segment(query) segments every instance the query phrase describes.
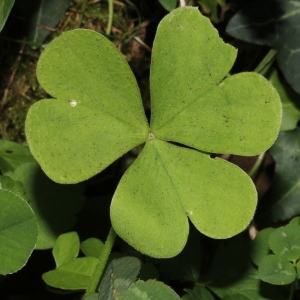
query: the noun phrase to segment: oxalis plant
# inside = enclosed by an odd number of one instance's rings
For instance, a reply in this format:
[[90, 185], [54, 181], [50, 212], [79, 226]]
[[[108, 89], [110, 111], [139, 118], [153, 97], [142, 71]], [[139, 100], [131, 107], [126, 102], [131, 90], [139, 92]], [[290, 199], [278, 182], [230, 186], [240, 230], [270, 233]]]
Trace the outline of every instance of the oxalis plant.
[[232, 237], [245, 229], [253, 217], [257, 202], [257, 193], [250, 177], [235, 165], [212, 154], [234, 154], [248, 156], [256, 155], [268, 149], [277, 138], [281, 117], [281, 105], [277, 92], [267, 80], [259, 74], [248, 72], [227, 76], [237, 56], [236, 49], [222, 41], [208, 19], [201, 15], [196, 7], [183, 7], [173, 11], [160, 22], [153, 45], [150, 79], [151, 101], [151, 116], [149, 125], [143, 108], [141, 96], [134, 76], [124, 57], [109, 40], [97, 32], [79, 29], [66, 32], [49, 44], [40, 57], [37, 69], [37, 77], [41, 85], [54, 99], [43, 99], [32, 106], [27, 116], [25, 128], [30, 150], [46, 174], [57, 183], [74, 184], [91, 178], [133, 148], [143, 144], [143, 149], [135, 161], [124, 174], [113, 196], [110, 211], [112, 227], [100, 256], [92, 281], [98, 282], [116, 235], [144, 254], [158, 258], [168, 258], [177, 255], [184, 247], [188, 237], [190, 220], [199, 231], [212, 238], [221, 239]]

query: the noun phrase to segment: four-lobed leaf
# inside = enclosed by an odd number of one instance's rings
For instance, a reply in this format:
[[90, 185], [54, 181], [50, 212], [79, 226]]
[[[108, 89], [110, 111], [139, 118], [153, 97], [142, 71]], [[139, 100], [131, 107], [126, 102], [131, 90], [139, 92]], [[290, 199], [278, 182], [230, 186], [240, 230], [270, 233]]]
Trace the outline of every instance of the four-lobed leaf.
[[[48, 176], [61, 183], [73, 183], [84, 180], [98, 173], [130, 149], [144, 142], [145, 146], [137, 160], [123, 176], [114, 196], [111, 206], [111, 216], [112, 224], [118, 235], [143, 253], [156, 257], [170, 257], [179, 253], [185, 245], [188, 234], [188, 217], [199, 230], [212, 238], [228, 238], [242, 231], [253, 217], [257, 197], [253, 183], [247, 175], [235, 166], [219, 158], [213, 159], [206, 152], [254, 155], [266, 150], [277, 137], [281, 116], [281, 108], [279, 98], [275, 90], [266, 79], [255, 73], [242, 73], [223, 80], [234, 63], [236, 50], [222, 41], [208, 19], [202, 16], [196, 8], [184, 7], [175, 10], [164, 18], [159, 25], [154, 43], [150, 78], [152, 107], [150, 130], [147, 124], [136, 82], [124, 58], [106, 38], [94, 32], [86, 30], [76, 30], [65, 33], [47, 46], [38, 63], [37, 74], [40, 83], [48, 93], [56, 99], [45, 99], [32, 106], [26, 120], [26, 134], [33, 154]], [[169, 141], [183, 144], [196, 150], [172, 145]]]

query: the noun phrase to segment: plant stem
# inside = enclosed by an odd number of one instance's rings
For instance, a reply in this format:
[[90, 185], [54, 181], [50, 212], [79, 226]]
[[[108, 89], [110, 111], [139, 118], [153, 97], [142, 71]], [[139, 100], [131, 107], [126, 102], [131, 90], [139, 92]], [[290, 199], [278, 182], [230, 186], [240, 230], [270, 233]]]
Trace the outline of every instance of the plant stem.
[[254, 70], [254, 72], [260, 73], [262, 75], [266, 74], [266, 73], [268, 70], [274, 59], [277, 52], [275, 49], [270, 49], [269, 51], [263, 59]]
[[251, 169], [248, 174], [252, 179], [253, 177], [256, 173], [260, 167], [262, 163], [265, 156], [266, 152], [262, 152], [258, 157], [255, 163]]
[[99, 258], [99, 261], [96, 267], [93, 275], [88, 286], [84, 295], [84, 299], [96, 291], [98, 285], [110, 254], [115, 241], [117, 235], [113, 228], [111, 227], [102, 251]]
[[111, 32], [113, 17], [113, 0], [108, 0], [108, 22], [106, 31], [106, 35], [109, 35]]
[[86, 9], [87, 4], [87, 0], [82, 0], [81, 4], [80, 13], [78, 24], [77, 28], [80, 28], [81, 27], [82, 19], [84, 13]]
[[292, 300], [294, 295], [295, 286], [295, 282], [294, 281], [291, 285], [290, 290], [290, 292], [288, 300]]

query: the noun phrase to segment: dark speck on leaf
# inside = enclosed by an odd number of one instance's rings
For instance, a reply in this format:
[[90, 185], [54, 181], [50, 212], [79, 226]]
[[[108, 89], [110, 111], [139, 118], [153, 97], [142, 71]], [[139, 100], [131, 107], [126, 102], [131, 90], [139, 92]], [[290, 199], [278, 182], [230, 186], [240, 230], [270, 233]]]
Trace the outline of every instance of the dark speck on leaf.
[[13, 151], [11, 150], [6, 150], [5, 152], [9, 154], [13, 153]]

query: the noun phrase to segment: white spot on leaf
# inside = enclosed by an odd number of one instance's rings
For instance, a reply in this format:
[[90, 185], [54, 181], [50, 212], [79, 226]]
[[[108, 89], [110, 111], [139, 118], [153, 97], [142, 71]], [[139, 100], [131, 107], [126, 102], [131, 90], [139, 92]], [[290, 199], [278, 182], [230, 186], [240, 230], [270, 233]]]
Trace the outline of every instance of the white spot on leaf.
[[71, 107], [73, 107], [77, 106], [77, 101], [75, 100], [69, 100], [69, 103]]

